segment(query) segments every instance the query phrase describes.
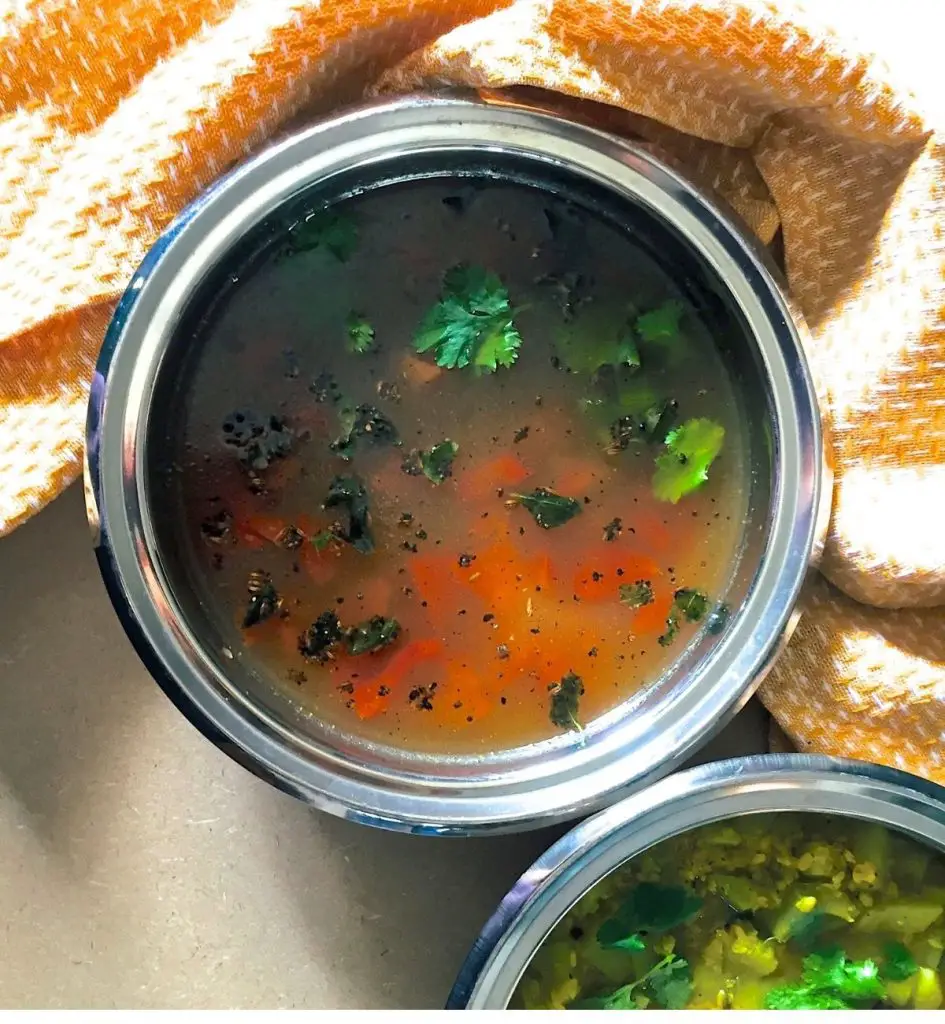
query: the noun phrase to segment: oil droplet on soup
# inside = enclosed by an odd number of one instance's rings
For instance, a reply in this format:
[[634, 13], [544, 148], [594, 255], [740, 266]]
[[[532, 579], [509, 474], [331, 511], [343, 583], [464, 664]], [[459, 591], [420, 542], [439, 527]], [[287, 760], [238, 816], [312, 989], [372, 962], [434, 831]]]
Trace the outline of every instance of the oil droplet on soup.
[[708, 328], [667, 271], [617, 227], [524, 186], [489, 184], [461, 189], [433, 181], [386, 188], [302, 220], [238, 278], [198, 331], [199, 354], [184, 402], [183, 449], [173, 484], [184, 510], [188, 555], [198, 567], [202, 602], [231, 647], [292, 704], [352, 736], [409, 750], [462, 754], [502, 749], [580, 729], [658, 678], [696, 637], [724, 627], [724, 593], [735, 563], [746, 502], [745, 438], [738, 396]]

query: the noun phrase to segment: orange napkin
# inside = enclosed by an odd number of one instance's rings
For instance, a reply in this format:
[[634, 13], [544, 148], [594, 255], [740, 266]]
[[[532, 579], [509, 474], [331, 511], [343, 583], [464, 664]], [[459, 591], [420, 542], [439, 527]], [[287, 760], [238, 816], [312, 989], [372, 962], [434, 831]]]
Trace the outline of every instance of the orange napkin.
[[[87, 382], [115, 298], [156, 235], [190, 198], [295, 117], [377, 92], [459, 85], [543, 88], [607, 106], [586, 108], [612, 130], [642, 133], [657, 153], [730, 201], [765, 242], [782, 226], [790, 286], [813, 331], [810, 357], [823, 388], [838, 478], [824, 570], [805, 598], [807, 617], [761, 694], [786, 732], [800, 747], [890, 762], [945, 781], [940, 753], [945, 716], [945, 530], [940, 523], [945, 486], [945, 183], [943, 149], [934, 121], [878, 61], [791, 0], [322, 0], [8, 0], [0, 6], [0, 532], [9, 531], [62, 491], [78, 474]], [[896, 6], [874, 5], [888, 18], [898, 18]]]

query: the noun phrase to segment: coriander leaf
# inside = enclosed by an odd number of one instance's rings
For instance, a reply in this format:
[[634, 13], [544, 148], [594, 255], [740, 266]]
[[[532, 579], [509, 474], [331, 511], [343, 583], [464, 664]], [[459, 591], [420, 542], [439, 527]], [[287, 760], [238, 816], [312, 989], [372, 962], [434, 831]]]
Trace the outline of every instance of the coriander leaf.
[[765, 997], [764, 1008], [770, 1010], [846, 1010], [852, 1008], [844, 1000], [828, 992], [802, 985], [797, 986], [785, 985], [770, 990]]
[[829, 990], [848, 1001], [872, 1001], [883, 998], [884, 990], [877, 965], [873, 960], [849, 961], [842, 950], [837, 949], [826, 953], [815, 953], [806, 957], [803, 962], [802, 978], [806, 984]]
[[708, 478], [708, 469], [721, 450], [725, 434], [724, 428], [710, 419], [690, 419], [669, 433], [665, 439], [665, 449], [656, 459], [656, 471], [653, 478], [654, 495], [660, 500], [676, 503], [684, 496], [702, 485]]
[[515, 362], [522, 340], [515, 325], [508, 293], [498, 276], [479, 267], [458, 265], [445, 273], [440, 299], [425, 315], [415, 336], [414, 345], [419, 353], [433, 352], [437, 365], [448, 369], [464, 367], [472, 363], [479, 372], [493, 372], [499, 367], [509, 367]]
[[700, 622], [708, 610], [709, 600], [704, 592], [691, 588], [681, 588], [675, 592], [673, 602], [666, 620], [666, 628], [663, 634], [657, 638], [661, 646], [667, 646], [677, 637], [683, 621]]
[[250, 596], [242, 621], [242, 628], [247, 629], [264, 621], [272, 616], [280, 608], [281, 601], [270, 574], [262, 570], [256, 570], [250, 573], [247, 583], [247, 589]]
[[459, 444], [448, 439], [426, 451], [420, 451], [419, 460], [422, 472], [432, 483], [439, 484], [452, 475], [452, 463], [459, 449]]
[[584, 306], [580, 313], [569, 323], [558, 331], [556, 337], [556, 349], [561, 363], [569, 370], [576, 373], [594, 374], [604, 367], [630, 367], [635, 369], [640, 366], [640, 357], [626, 307], [617, 307], [592, 303]]
[[655, 1001], [665, 1009], [680, 1010], [686, 1006], [692, 994], [693, 986], [688, 961], [680, 957], [675, 956], [665, 960], [650, 972], [646, 984]]
[[510, 508], [520, 505], [526, 508], [532, 515], [538, 525], [545, 529], [561, 526], [582, 511], [581, 506], [575, 499], [559, 495], [546, 488], [540, 487], [528, 494], [512, 494], [506, 502], [506, 507]]
[[494, 372], [500, 367], [509, 368], [514, 364], [518, 356], [518, 350], [522, 342], [521, 336], [513, 322], [511, 320], [499, 324], [481, 335], [481, 343], [472, 364], [481, 372], [488, 373]]
[[636, 321], [636, 329], [642, 340], [648, 343], [674, 341], [680, 337], [680, 321], [684, 312], [683, 304], [676, 300], [670, 300], [659, 307], [638, 317]]
[[601, 1009], [610, 1010], [635, 1010], [640, 1008], [634, 997], [633, 992], [637, 986], [632, 984], [623, 986], [619, 988], [610, 996], [605, 1001]]
[[346, 639], [348, 653], [352, 655], [358, 655], [378, 650], [391, 644], [399, 637], [401, 630], [400, 624], [396, 619], [375, 615], [368, 620], [350, 628], [347, 632]]
[[579, 701], [584, 692], [582, 679], [573, 672], [569, 672], [557, 683], [550, 685], [549, 690], [551, 696], [550, 709], [550, 720], [557, 728], [580, 730], [582, 726], [578, 718]]
[[890, 942], [884, 948], [884, 961], [882, 971], [885, 978], [892, 981], [903, 981], [913, 976], [918, 970], [918, 966], [914, 958], [906, 946], [900, 942]]
[[299, 638], [298, 643], [299, 652], [307, 659], [324, 662], [332, 658], [332, 648], [342, 639], [343, 631], [337, 616], [333, 611], [326, 611], [320, 615]]
[[358, 245], [358, 232], [356, 222], [348, 215], [330, 210], [322, 210], [310, 214], [303, 220], [294, 225], [289, 232], [289, 249], [295, 253], [323, 249], [327, 250], [340, 262], [345, 262], [352, 256]]
[[360, 440], [370, 445], [390, 444], [395, 446], [400, 444], [399, 433], [394, 423], [387, 415], [371, 405], [361, 404], [352, 408], [348, 400], [342, 400], [338, 406], [339, 423], [341, 430], [339, 437], [330, 444], [331, 449], [343, 459], [351, 459]]
[[372, 534], [367, 490], [359, 477], [352, 475], [347, 477], [337, 476], [331, 481], [327, 498], [324, 503], [325, 509], [337, 507], [342, 509], [347, 513], [348, 523], [337, 535], [362, 553], [369, 554], [374, 551], [374, 543]]
[[615, 916], [603, 922], [597, 932], [596, 939], [601, 946], [609, 948], [631, 936], [638, 934], [660, 934], [688, 921], [701, 909], [702, 901], [687, 888], [648, 882], [642, 882], [633, 889], [621, 905]]
[[321, 552], [327, 548], [337, 539], [333, 530], [329, 528], [319, 532], [310, 538], [310, 542], [317, 552]]
[[375, 330], [371, 323], [364, 317], [352, 311], [346, 319], [347, 349], [351, 354], [361, 354], [373, 349], [375, 342]]
[[639, 933], [634, 933], [603, 943], [598, 936], [599, 943], [603, 948], [610, 949], [619, 949], [634, 952], [645, 950], [646, 946], [645, 942]]
[[633, 610], [638, 609], [652, 603], [654, 599], [652, 584], [646, 580], [638, 580], [631, 584], [621, 584], [618, 589], [620, 602]]

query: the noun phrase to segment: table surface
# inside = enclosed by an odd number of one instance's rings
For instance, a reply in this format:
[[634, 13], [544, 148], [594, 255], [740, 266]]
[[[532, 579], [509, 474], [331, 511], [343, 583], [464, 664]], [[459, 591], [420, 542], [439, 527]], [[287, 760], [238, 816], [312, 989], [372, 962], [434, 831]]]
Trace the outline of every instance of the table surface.
[[[481, 839], [429, 839], [379, 832], [321, 814], [261, 783], [202, 738], [161, 693], [137, 659], [112, 612], [92, 554], [80, 487], [76, 487], [0, 544], [0, 851], [0, 1007], [161, 1008], [421, 1008], [442, 1006], [462, 959], [494, 906], [515, 879], [560, 831]], [[756, 707], [703, 755], [759, 749], [764, 733], [762, 713]]]

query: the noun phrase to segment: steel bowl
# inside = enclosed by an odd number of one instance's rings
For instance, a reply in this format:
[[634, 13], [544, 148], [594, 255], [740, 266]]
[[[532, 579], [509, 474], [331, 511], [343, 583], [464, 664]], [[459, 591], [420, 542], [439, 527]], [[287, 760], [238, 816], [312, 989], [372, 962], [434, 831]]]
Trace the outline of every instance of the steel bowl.
[[[527, 828], [583, 814], [678, 766], [746, 703], [794, 626], [797, 595], [822, 543], [831, 496], [817, 401], [801, 342], [801, 332], [765, 254], [719, 206], [641, 148], [627, 141], [542, 111], [478, 97], [408, 97], [360, 108], [294, 135], [231, 173], [190, 206], [153, 246], [118, 305], [94, 374], [87, 422], [86, 491], [98, 562], [117, 613], [147, 667], [177, 707], [216, 744], [262, 778], [318, 807], [370, 825], [429, 834], [459, 834]], [[731, 355], [752, 423], [749, 509], [739, 556], [726, 598], [734, 611], [723, 634], [692, 643], [664, 677], [579, 733], [478, 757], [434, 757], [364, 742], [308, 718], [275, 693], [240, 654], [225, 645], [179, 570], [177, 553], [162, 531], [158, 478], [164, 467], [162, 420], [186, 376], [183, 330], [246, 250], [299, 218], [299, 212], [407, 179], [472, 177], [512, 180], [566, 196], [670, 250], [739, 324]]]
[[809, 755], [762, 755], [711, 763], [671, 776], [581, 823], [558, 841], [523, 874], [485, 926], [463, 966], [448, 1001], [447, 1008], [477, 1010], [506, 1008], [528, 963], [557, 922], [594, 885], [625, 862], [661, 842], [698, 827], [751, 814], [771, 812], [796, 812], [838, 815], [879, 823], [945, 852], [945, 788], [903, 772], [856, 761]]

